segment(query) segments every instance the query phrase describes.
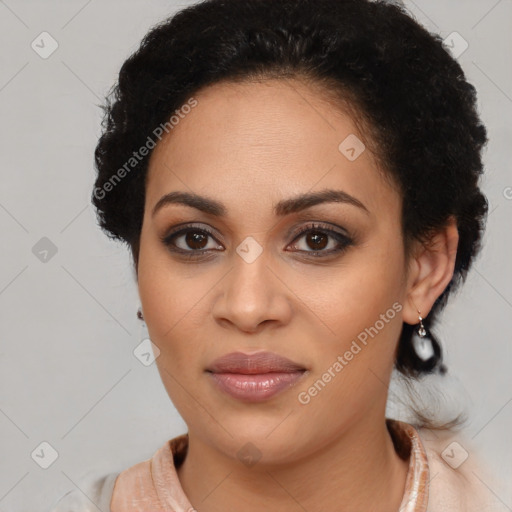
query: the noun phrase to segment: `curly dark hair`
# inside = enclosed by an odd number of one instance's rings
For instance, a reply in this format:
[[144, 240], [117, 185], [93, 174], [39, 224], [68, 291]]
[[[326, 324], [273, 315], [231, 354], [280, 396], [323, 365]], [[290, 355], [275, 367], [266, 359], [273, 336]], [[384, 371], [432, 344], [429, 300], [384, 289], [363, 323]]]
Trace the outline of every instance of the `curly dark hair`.
[[[467, 82], [460, 65], [445, 48], [439, 35], [429, 33], [401, 7], [384, 1], [348, 0], [205, 0], [184, 9], [152, 28], [143, 39], [139, 48], [122, 65], [117, 83], [108, 94], [104, 107], [103, 132], [95, 151], [95, 161], [98, 173], [92, 198], [101, 227], [109, 237], [128, 243], [137, 269], [140, 235], [143, 217], [147, 168], [151, 135], [201, 89], [216, 82], [298, 78], [323, 87], [326, 98], [338, 98], [341, 106], [346, 99], [362, 121], [371, 144], [388, 178], [397, 184], [403, 198], [402, 227], [406, 257], [414, 240], [428, 241], [430, 235], [445, 225], [452, 216], [456, 219], [459, 239], [453, 278], [434, 304], [424, 323], [433, 340], [435, 355], [428, 361], [420, 360], [411, 346], [416, 327], [404, 323], [397, 350], [395, 368], [408, 378], [445, 370], [440, 346], [431, 330], [450, 293], [463, 281], [479, 249], [489, 206], [477, 183], [483, 170], [481, 151], [487, 140], [487, 133], [477, 113], [475, 88]], [[129, 160], [134, 170], [126, 168]]]

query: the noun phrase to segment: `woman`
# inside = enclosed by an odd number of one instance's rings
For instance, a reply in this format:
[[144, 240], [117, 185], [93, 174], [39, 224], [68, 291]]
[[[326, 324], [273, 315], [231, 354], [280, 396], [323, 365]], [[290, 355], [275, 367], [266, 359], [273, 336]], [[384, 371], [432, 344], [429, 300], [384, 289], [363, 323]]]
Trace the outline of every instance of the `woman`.
[[97, 178], [92, 198], [101, 226], [111, 237], [125, 242], [132, 253], [142, 307], [139, 316], [147, 325], [162, 382], [189, 431], [165, 444], [150, 459], [90, 483], [83, 507], [64, 500], [56, 510], [169, 511], [271, 510], [280, 511], [427, 511], [482, 510], [491, 504], [492, 493], [476, 491], [479, 467], [450, 431], [429, 430], [430, 423], [414, 425], [385, 417], [388, 389], [394, 367], [409, 379], [443, 371], [441, 348], [431, 330], [450, 293], [463, 281], [479, 249], [488, 204], [478, 185], [487, 133], [476, 112], [476, 93], [438, 36], [431, 35], [395, 4], [362, 0], [210, 0], [188, 7], [151, 30], [121, 69], [118, 83], [106, 106], [105, 129], [96, 149]]

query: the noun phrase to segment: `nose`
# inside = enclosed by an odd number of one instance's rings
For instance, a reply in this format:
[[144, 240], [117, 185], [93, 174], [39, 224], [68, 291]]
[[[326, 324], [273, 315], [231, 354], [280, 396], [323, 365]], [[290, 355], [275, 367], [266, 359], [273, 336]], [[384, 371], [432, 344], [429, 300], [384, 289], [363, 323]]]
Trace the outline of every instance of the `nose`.
[[292, 311], [292, 301], [293, 293], [278, 276], [279, 272], [272, 263], [264, 250], [256, 260], [249, 263], [237, 254], [233, 255], [232, 268], [219, 283], [220, 292], [216, 296], [212, 311], [215, 321], [221, 326], [240, 330], [246, 333], [256, 333], [266, 328], [282, 326], [290, 322]]

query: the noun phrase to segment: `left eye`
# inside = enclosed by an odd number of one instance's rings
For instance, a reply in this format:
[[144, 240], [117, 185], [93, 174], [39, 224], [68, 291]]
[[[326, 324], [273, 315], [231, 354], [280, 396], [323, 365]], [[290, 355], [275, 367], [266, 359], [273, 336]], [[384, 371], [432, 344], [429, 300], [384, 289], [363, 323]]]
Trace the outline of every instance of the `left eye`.
[[295, 239], [299, 241], [299, 243], [295, 242], [292, 246], [298, 250], [303, 252], [315, 254], [322, 253], [330, 254], [339, 252], [343, 250], [351, 244], [351, 240], [345, 235], [328, 229], [317, 227], [310, 227], [301, 231]]

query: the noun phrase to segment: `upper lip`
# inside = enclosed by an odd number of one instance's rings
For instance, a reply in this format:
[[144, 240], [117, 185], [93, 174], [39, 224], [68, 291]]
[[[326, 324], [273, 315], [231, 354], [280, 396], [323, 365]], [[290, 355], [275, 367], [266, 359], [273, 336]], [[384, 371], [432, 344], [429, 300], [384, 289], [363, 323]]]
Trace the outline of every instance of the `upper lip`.
[[271, 352], [260, 352], [252, 354], [248, 354], [241, 352], [231, 352], [215, 360], [206, 370], [213, 373], [259, 374], [275, 372], [288, 373], [307, 370], [303, 367], [287, 358]]

